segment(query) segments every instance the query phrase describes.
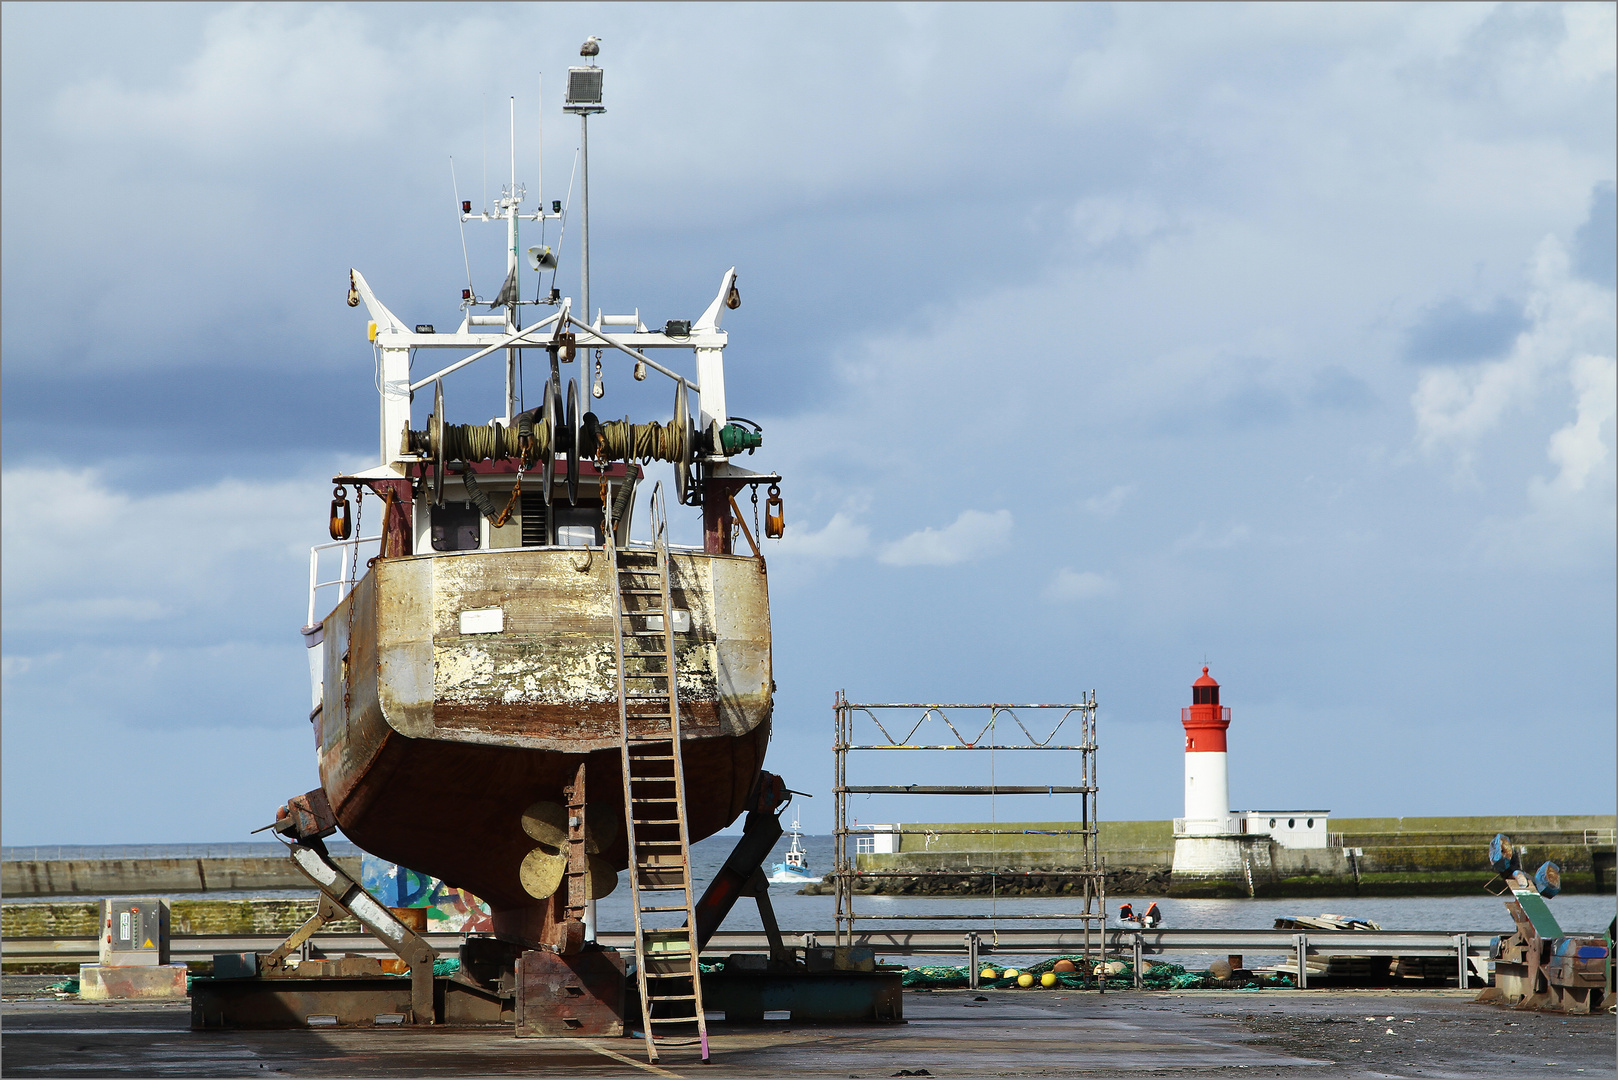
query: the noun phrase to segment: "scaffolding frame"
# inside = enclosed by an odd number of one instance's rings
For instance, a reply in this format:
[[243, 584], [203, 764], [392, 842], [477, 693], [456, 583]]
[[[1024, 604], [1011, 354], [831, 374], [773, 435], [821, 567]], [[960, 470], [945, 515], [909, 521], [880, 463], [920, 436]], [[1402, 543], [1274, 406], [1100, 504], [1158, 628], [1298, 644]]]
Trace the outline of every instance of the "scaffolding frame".
[[[1095, 692], [1091, 690], [1078, 703], [1044, 704], [853, 703], [840, 689], [835, 696], [834, 783], [834, 885], [837, 944], [853, 944], [856, 921], [1034, 919], [1079, 921], [1083, 926], [1085, 960], [1095, 954], [1105, 963], [1106, 869], [1097, 849], [1097, 801], [1098, 789]], [[1079, 866], [1074, 869], [1028, 872], [1024, 876], [1076, 878], [1081, 884], [1078, 912], [1030, 915], [968, 914], [934, 915], [858, 914], [854, 907], [855, 887], [863, 879], [969, 878], [983, 875], [983, 870], [861, 871], [848, 839], [865, 830], [850, 828], [848, 800], [857, 794], [912, 795], [1038, 795], [1070, 794], [1080, 796], [1078, 827], [1060, 833], [1079, 837]], [[921, 784], [852, 785], [847, 778], [850, 754], [893, 751], [976, 751], [1079, 755], [1078, 783], [1050, 784], [927, 785]], [[1025, 835], [1021, 829], [904, 829], [902, 824], [889, 835]], [[1059, 717], [1042, 738], [1030, 729], [1018, 712], [1048, 716], [1059, 709]], [[989, 715], [976, 734], [964, 734], [954, 717], [973, 711]], [[913, 741], [926, 725], [946, 727], [953, 742]], [[856, 727], [863, 717], [875, 730], [871, 737], [887, 741], [856, 742]], [[1077, 716], [1078, 741], [1058, 744], [1054, 741]], [[1008, 742], [999, 741], [1005, 719], [1016, 722]], [[971, 981], [976, 986], [978, 972], [972, 964]], [[991, 877], [1013, 876], [989, 869]]]

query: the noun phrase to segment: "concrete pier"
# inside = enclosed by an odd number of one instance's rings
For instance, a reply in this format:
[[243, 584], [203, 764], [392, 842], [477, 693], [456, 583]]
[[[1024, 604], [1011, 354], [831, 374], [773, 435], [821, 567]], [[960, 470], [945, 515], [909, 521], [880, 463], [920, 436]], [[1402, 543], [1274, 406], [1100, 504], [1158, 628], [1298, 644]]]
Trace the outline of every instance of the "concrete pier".
[[1473, 991], [1194, 992], [906, 991], [903, 1025], [824, 1026], [768, 1020], [753, 1026], [710, 1021], [711, 1066], [673, 1051], [651, 1069], [639, 1039], [517, 1040], [509, 1030], [372, 1028], [287, 1031], [190, 1031], [188, 1005], [76, 1003], [31, 999], [16, 979], [5, 980], [6, 1076], [391, 1076], [542, 1075], [597, 1077], [659, 1076], [884, 1077], [904, 1075], [959, 1076], [1256, 1076], [1314, 1080], [1347, 1076], [1545, 1077], [1612, 1076], [1613, 1028], [1609, 1017], [1517, 1013], [1471, 1002]]
[[[309, 881], [285, 855], [260, 857], [9, 860], [0, 863], [0, 893], [9, 898], [62, 896], [96, 896], [182, 893], [266, 889], [300, 889], [309, 887]], [[339, 857], [337, 863], [357, 878], [361, 859], [356, 857]]]

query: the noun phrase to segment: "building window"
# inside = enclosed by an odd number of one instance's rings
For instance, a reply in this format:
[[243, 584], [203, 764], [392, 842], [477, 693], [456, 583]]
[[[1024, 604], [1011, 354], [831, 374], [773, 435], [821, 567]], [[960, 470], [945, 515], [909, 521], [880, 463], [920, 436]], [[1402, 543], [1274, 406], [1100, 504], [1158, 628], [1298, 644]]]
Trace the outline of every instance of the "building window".
[[856, 854], [874, 854], [875, 848], [875, 840], [874, 836], [867, 835], [856, 837]]
[[1289, 818], [1287, 825], [1289, 829], [1295, 829], [1295, 819]]
[[1313, 818], [1309, 818], [1306, 822], [1306, 827], [1312, 829], [1314, 824]]
[[1269, 828], [1274, 829], [1277, 823], [1277, 819], [1273, 818], [1269, 818]]

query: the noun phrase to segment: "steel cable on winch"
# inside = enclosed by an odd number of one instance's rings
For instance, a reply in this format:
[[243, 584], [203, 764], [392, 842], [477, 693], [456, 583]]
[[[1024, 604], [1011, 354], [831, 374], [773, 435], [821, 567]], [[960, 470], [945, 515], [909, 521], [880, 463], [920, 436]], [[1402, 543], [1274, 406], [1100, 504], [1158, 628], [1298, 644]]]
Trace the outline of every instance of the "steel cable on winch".
[[[625, 421], [605, 421], [597, 426], [598, 445], [593, 456], [609, 461], [630, 460], [646, 463], [654, 460], [674, 463], [680, 454], [682, 442], [677, 423], [671, 420], [665, 423], [632, 424]], [[522, 432], [520, 426], [491, 425], [469, 425], [447, 424], [443, 426], [443, 460], [451, 461], [516, 460], [521, 454]], [[553, 445], [549, 425], [541, 418], [532, 421], [527, 463], [531, 467]], [[429, 432], [412, 432], [412, 445], [429, 451]], [[566, 447], [558, 443], [557, 452], [565, 452]]]
[[679, 453], [680, 439], [676, 422], [672, 420], [666, 423], [631, 424], [626, 421], [608, 421], [599, 426], [600, 446], [597, 455], [606, 460], [634, 460], [644, 463], [654, 460], [674, 462]]

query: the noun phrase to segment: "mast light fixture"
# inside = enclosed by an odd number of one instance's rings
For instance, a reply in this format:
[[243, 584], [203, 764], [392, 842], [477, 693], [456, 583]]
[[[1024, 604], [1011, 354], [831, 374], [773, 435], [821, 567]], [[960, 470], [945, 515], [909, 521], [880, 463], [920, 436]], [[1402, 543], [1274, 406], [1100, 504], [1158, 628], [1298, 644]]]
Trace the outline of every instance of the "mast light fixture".
[[604, 70], [598, 67], [569, 67], [564, 112], [582, 114], [604, 112], [602, 87]]

